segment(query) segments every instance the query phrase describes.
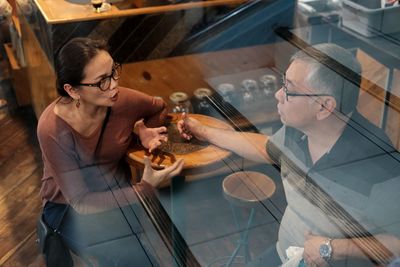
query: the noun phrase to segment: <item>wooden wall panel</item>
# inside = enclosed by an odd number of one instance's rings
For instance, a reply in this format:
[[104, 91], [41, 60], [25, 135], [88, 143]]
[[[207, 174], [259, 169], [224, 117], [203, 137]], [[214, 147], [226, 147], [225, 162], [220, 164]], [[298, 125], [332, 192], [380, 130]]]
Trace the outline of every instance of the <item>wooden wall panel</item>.
[[360, 96], [358, 106], [358, 111], [376, 125], [379, 126], [381, 125], [381, 120], [383, 111], [384, 101], [384, 88], [377, 85], [385, 84], [387, 77], [388, 73], [388, 69], [363, 51], [358, 48], [357, 55], [357, 59], [361, 62], [362, 68], [362, 76], [363, 78], [361, 84]]
[[392, 89], [391, 91], [392, 95], [390, 101], [390, 105], [388, 111], [388, 117], [387, 124], [385, 130], [388, 135], [395, 146], [398, 150], [400, 147], [400, 70], [395, 69], [393, 72]]
[[[361, 63], [363, 68], [362, 78], [363, 76], [358, 107], [360, 113], [370, 120], [376, 125], [380, 127], [383, 126], [385, 131], [391, 140], [394, 146], [398, 149], [400, 148], [400, 70], [393, 70], [393, 79], [390, 86], [390, 101], [386, 105], [384, 100], [386, 91], [385, 87], [388, 79], [389, 69], [378, 62], [362, 51], [358, 50], [357, 56]], [[386, 121], [382, 121], [382, 117], [384, 109], [387, 109], [387, 116]]]

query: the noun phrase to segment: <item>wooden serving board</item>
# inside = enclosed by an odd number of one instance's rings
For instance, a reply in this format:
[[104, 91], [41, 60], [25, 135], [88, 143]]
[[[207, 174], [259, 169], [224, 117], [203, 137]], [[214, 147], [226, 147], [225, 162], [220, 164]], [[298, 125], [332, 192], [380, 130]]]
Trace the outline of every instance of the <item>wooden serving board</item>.
[[[183, 154], [173, 153], [169, 153], [158, 150], [155, 151], [150, 154], [142, 145], [138, 145], [128, 150], [127, 155], [129, 164], [137, 164], [143, 168], [144, 163], [143, 160], [145, 155], [146, 156], [150, 157], [153, 167], [157, 168], [158, 165], [161, 168], [172, 165], [177, 159], [183, 158], [185, 163], [183, 169], [185, 170], [203, 167], [216, 163], [229, 156], [231, 152], [207, 143], [204, 148], [191, 152]], [[205, 125], [223, 129], [232, 129], [232, 127], [227, 123], [212, 117], [198, 114], [189, 114], [189, 116], [195, 118]], [[176, 124], [179, 120], [181, 116], [180, 114], [169, 114], [172, 124]]]

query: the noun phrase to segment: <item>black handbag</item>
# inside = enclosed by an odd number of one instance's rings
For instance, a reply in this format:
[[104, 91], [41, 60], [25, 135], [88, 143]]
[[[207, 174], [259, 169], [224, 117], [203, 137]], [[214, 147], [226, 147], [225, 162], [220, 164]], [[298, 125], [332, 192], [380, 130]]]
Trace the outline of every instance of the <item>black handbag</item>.
[[[58, 227], [54, 230], [45, 222], [43, 214], [39, 218], [37, 225], [37, 235], [38, 237], [37, 242], [39, 246], [41, 252], [44, 256], [45, 261], [47, 267], [73, 267], [73, 262], [71, 254], [68, 248], [64, 243], [59, 233], [57, 228], [61, 225], [62, 217]], [[63, 218], [65, 214], [68, 207], [64, 210]]]

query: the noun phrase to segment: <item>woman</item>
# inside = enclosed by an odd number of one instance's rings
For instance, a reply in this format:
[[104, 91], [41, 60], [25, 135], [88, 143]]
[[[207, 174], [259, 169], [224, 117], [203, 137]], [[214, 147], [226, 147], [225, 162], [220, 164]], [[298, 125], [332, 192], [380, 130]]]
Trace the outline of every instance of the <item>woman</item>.
[[[167, 139], [165, 127], [155, 128], [147, 128], [161, 125], [166, 114], [165, 102], [134, 90], [117, 86], [121, 71], [121, 66], [114, 62], [107, 50], [104, 42], [83, 38], [74, 38], [62, 47], [55, 61], [56, 85], [60, 98], [49, 105], [39, 119], [37, 132], [44, 164], [44, 172], [42, 180], [41, 195], [44, 206], [43, 212], [45, 221], [53, 228], [59, 230], [64, 241], [70, 249], [80, 255], [91, 255], [103, 266], [151, 266], [149, 253], [144, 250], [140, 241], [141, 227], [137, 218], [137, 198], [129, 182], [130, 175], [123, 157], [132, 138], [132, 130], [136, 133], [143, 145], [151, 151]], [[161, 182], [178, 174], [182, 170], [183, 162], [178, 161], [170, 167], [160, 171], [155, 171], [151, 168], [149, 159], [145, 159], [145, 169], [141, 182], [136, 186], [141, 190], [151, 190]]]

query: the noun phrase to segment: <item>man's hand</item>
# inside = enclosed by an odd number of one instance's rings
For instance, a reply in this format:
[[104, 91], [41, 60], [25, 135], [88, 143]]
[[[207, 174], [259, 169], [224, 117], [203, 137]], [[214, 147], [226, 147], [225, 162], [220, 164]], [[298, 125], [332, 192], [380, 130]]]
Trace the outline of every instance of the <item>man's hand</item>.
[[167, 131], [166, 127], [150, 128], [146, 127], [143, 121], [144, 120], [141, 120], [135, 123], [135, 132], [139, 137], [142, 144], [145, 148], [147, 148], [150, 153], [160, 146], [162, 142], [164, 142], [168, 141], [167, 132]]
[[201, 124], [198, 120], [195, 119], [190, 117], [184, 113], [182, 115], [182, 119], [178, 121], [177, 126], [178, 130], [182, 137], [188, 140], [192, 139], [194, 137], [198, 139], [198, 140], [205, 141], [204, 130], [205, 126]]
[[156, 171], [151, 166], [151, 162], [149, 158], [148, 157], [144, 157], [144, 164], [145, 166], [143, 174], [142, 179], [154, 187], [156, 187], [162, 182], [165, 180], [170, 179], [180, 173], [183, 167], [184, 163], [183, 159], [181, 159], [177, 160], [174, 164], [164, 169]]
[[308, 267], [316, 267], [314, 266], [323, 267], [327, 267], [329, 266], [327, 262], [322, 258], [321, 258], [319, 250], [320, 246], [328, 239], [326, 237], [318, 236], [311, 234], [313, 233], [307, 232], [305, 235], [305, 240], [304, 247], [303, 258], [307, 266]]

